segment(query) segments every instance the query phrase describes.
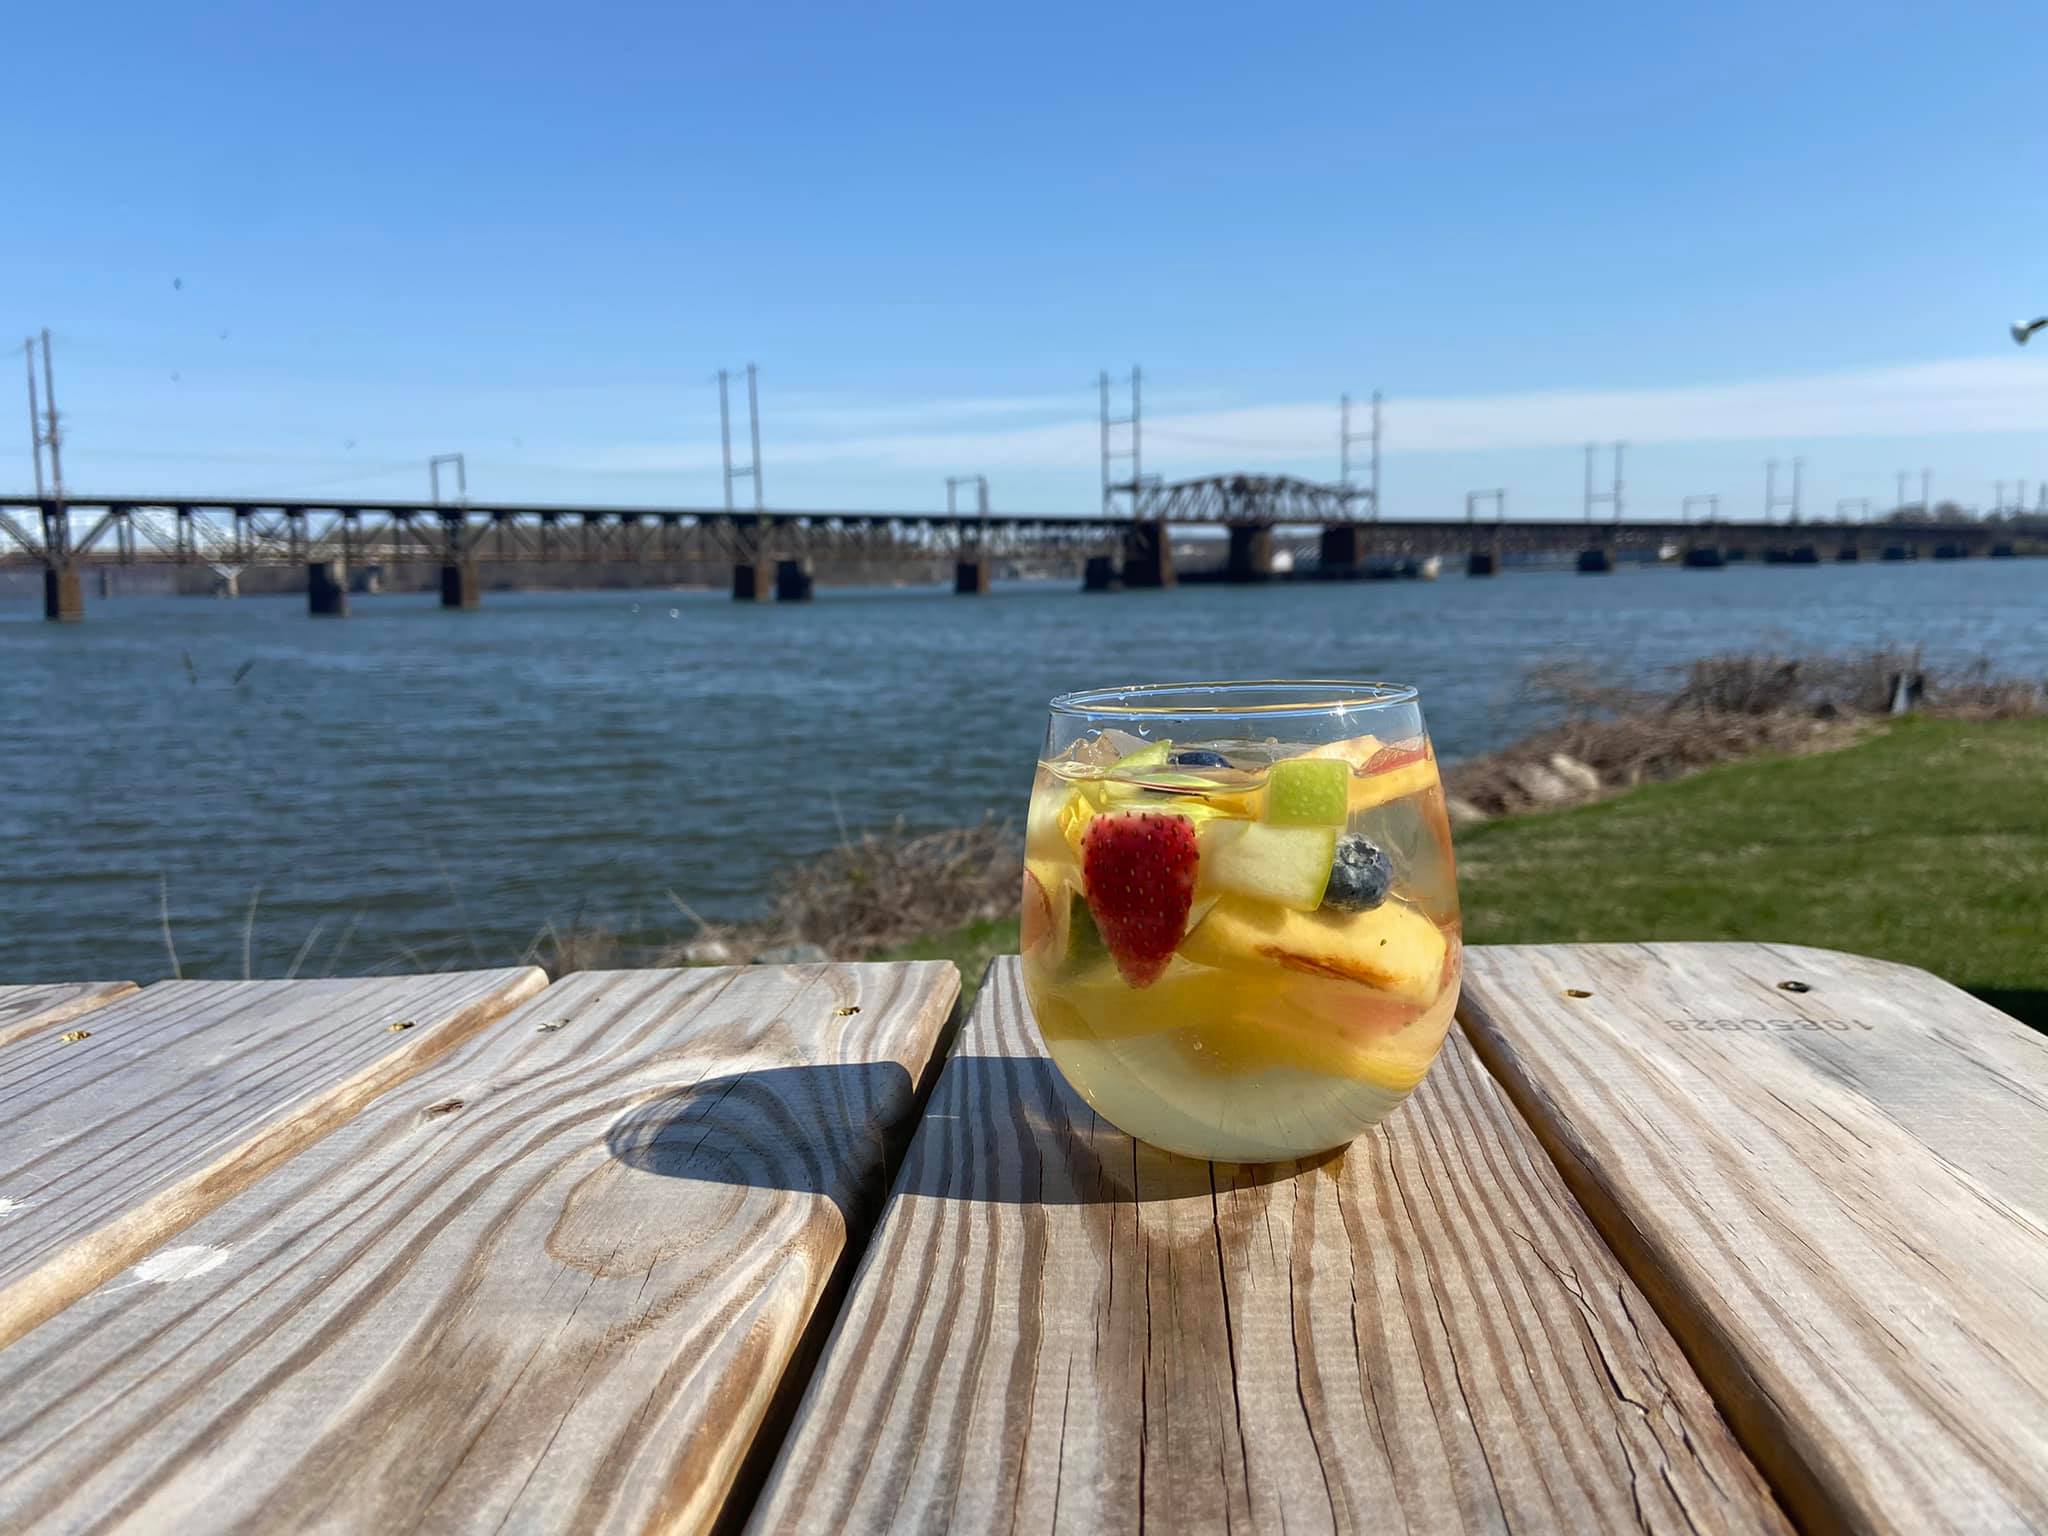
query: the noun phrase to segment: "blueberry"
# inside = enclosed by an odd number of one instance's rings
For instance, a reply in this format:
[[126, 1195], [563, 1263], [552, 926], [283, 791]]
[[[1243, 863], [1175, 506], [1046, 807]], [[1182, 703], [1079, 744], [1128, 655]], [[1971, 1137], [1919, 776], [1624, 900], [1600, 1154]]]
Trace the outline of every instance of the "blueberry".
[[1173, 753], [1170, 760], [1172, 766], [1190, 768], [1229, 768], [1231, 764], [1228, 758], [1221, 754], [1207, 749], [1189, 749]]
[[1348, 835], [1339, 839], [1331, 873], [1322, 904], [1325, 909], [1353, 912], [1372, 910], [1386, 901], [1393, 879], [1393, 869], [1387, 854], [1376, 844], [1362, 836]]

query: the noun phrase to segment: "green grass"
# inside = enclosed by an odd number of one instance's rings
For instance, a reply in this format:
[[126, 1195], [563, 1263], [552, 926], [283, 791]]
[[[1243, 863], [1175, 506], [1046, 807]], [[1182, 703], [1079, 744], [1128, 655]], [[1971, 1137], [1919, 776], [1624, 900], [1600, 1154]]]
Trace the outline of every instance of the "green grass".
[[885, 960], [953, 960], [962, 977], [961, 1010], [969, 1008], [988, 962], [999, 955], [1016, 953], [1020, 947], [1018, 919], [1012, 918], [979, 921], [956, 930], [878, 952], [870, 958]]
[[1836, 948], [1916, 965], [1977, 993], [2036, 1026], [2048, 1026], [2048, 719], [1999, 722], [1911, 721], [1838, 753], [1734, 764], [1571, 810], [1486, 823], [1459, 836], [1460, 888], [1471, 943], [1645, 940], [1766, 940]]
[[[2048, 720], [1981, 722], [1905, 721], [1856, 746], [1827, 754], [1736, 763], [1578, 808], [1486, 823], [1457, 837], [1467, 937], [1473, 943], [1669, 940], [1751, 940], [1813, 945], [1903, 961], [1961, 985], [2037, 1027], [2048, 1028]], [[888, 953], [887, 958], [954, 958], [971, 990], [990, 956], [1016, 950], [1017, 923], [985, 922]]]

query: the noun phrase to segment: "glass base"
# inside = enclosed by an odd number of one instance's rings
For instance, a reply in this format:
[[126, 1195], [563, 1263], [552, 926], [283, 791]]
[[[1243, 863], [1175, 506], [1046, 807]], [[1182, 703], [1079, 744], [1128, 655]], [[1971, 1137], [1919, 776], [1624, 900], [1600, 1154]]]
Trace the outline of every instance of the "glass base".
[[[1280, 1063], [1255, 1071], [1210, 1069], [1176, 1031], [1111, 1038], [1069, 1038], [1047, 1042], [1048, 1052], [1066, 1080], [1096, 1112], [1125, 1133], [1170, 1153], [1218, 1162], [1261, 1163], [1312, 1158], [1345, 1144], [1383, 1120], [1409, 1096], [1418, 1080], [1377, 1082], [1363, 1077], [1331, 1075]], [[1413, 1061], [1415, 1043], [1433, 1040], [1429, 1060], [1450, 1026], [1459, 991], [1454, 985], [1402, 1034], [1410, 1037], [1404, 1056]]]

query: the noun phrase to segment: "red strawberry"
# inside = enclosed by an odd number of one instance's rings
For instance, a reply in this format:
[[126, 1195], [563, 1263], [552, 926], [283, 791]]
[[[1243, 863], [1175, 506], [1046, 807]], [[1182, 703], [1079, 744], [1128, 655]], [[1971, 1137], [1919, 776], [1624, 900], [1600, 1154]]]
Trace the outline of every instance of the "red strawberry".
[[1087, 825], [1082, 850], [1086, 895], [1100, 932], [1125, 981], [1134, 988], [1149, 986], [1162, 973], [1183, 936], [1194, 893], [1199, 852], [1193, 822], [1183, 815], [1140, 811], [1098, 815]]

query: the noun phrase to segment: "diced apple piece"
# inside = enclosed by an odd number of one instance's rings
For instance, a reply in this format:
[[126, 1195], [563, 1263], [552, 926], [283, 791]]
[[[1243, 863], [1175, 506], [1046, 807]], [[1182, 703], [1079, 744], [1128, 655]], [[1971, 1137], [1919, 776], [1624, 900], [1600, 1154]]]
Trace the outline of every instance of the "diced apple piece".
[[1448, 944], [1442, 930], [1419, 913], [1394, 901], [1365, 913], [1297, 911], [1232, 895], [1223, 899], [1182, 943], [1181, 954], [1197, 963], [1228, 968], [1276, 965], [1298, 972], [1353, 981], [1417, 1005], [1428, 1005], [1440, 990]]
[[1269, 770], [1264, 820], [1278, 827], [1340, 827], [1348, 817], [1348, 787], [1352, 769], [1341, 760], [1294, 757], [1275, 762]]
[[1305, 912], [1314, 910], [1322, 901], [1331, 870], [1338, 833], [1335, 827], [1281, 827], [1240, 820], [1214, 820], [1201, 827], [1199, 882], [1202, 890], [1225, 892]]
[[[1062, 882], [1050, 888], [1033, 869], [1027, 866], [1024, 874], [1020, 914], [1020, 943], [1023, 953], [1036, 955], [1049, 949], [1056, 954], [1064, 947], [1059, 929], [1069, 894]], [[1051, 889], [1057, 889], [1059, 893], [1057, 910]]]

